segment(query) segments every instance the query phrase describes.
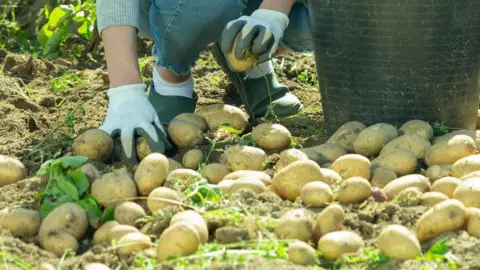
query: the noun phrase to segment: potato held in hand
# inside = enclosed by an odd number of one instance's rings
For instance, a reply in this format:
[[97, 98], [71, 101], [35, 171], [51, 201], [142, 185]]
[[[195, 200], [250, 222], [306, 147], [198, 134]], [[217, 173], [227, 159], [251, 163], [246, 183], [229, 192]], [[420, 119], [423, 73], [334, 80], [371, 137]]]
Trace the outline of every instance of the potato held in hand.
[[110, 157], [112, 153], [113, 149], [113, 141], [109, 134], [102, 130], [98, 129], [90, 129], [79, 135], [75, 140], [72, 146], [73, 155], [78, 156], [85, 156], [94, 161], [103, 162], [107, 161]]
[[0, 154], [0, 187], [10, 184], [15, 183], [27, 177], [27, 171], [24, 165], [18, 160], [14, 158], [5, 156]]
[[460, 229], [464, 224], [466, 212], [465, 207], [462, 203], [454, 199], [450, 199], [439, 203], [432, 207], [419, 218], [416, 224], [416, 232], [417, 236], [420, 241], [427, 241], [443, 233]]
[[419, 242], [414, 233], [409, 230], [405, 227], [400, 225], [390, 225], [385, 228], [381, 232], [377, 239], [379, 249], [385, 253], [388, 256], [395, 259], [413, 259], [417, 256], [421, 254], [421, 247]]
[[262, 123], [254, 128], [251, 134], [253, 141], [259, 146], [263, 149], [270, 150], [275, 150], [287, 148], [291, 144], [292, 137], [289, 130], [285, 127], [279, 124], [266, 123]]

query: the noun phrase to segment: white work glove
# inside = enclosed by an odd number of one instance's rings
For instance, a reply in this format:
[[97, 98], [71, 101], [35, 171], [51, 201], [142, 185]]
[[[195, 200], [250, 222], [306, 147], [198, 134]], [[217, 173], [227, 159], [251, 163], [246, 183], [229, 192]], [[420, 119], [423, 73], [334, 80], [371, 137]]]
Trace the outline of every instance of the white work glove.
[[138, 163], [135, 145], [135, 141], [136, 135], [144, 136], [147, 140], [153, 153], [154, 152], [163, 153], [172, 147], [162, 126], [155, 110], [149, 101], [145, 93], [146, 84], [131, 84], [109, 89], [108, 91], [109, 103], [105, 120], [103, 124], [100, 128], [105, 131], [113, 137], [120, 135], [120, 139], [123, 149], [123, 155], [122, 160], [133, 164]]
[[245, 58], [245, 52], [250, 49], [252, 54], [258, 57], [257, 62], [258, 64], [268, 61], [273, 57], [277, 50], [283, 34], [289, 23], [289, 19], [287, 15], [281, 12], [267, 9], [258, 9], [249, 16], [243, 16], [228, 23], [222, 33], [221, 42], [220, 42], [222, 51], [225, 53], [229, 52], [232, 47], [236, 37], [239, 33], [236, 43], [234, 54], [236, 58], [241, 60]]

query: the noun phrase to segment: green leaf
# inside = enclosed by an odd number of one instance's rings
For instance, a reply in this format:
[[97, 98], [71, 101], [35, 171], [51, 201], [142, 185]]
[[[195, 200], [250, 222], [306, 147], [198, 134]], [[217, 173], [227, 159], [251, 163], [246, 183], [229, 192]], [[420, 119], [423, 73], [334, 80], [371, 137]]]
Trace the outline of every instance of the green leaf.
[[43, 202], [40, 208], [41, 219], [42, 218], [43, 219], [53, 210], [60, 205], [61, 205], [68, 202], [73, 202], [73, 201], [70, 197], [66, 196], [63, 196], [53, 200], [50, 198], [46, 198]]
[[75, 201], [77, 201], [79, 200], [79, 196], [76, 187], [65, 178], [61, 178], [63, 179], [58, 179], [60, 180], [56, 182], [56, 186], [65, 194], [71, 198]]
[[49, 173], [53, 165], [55, 164], [55, 160], [48, 160], [48, 161], [42, 164], [40, 168], [37, 172], [36, 175], [39, 176], [45, 175]]
[[102, 215], [102, 222], [107, 222], [105, 221], [113, 220], [114, 218], [114, 208], [112, 207], [107, 207], [104, 211]]
[[73, 8], [69, 5], [60, 5], [56, 7], [51, 11], [51, 12], [48, 19], [48, 27], [53, 30], [54, 29], [58, 27], [59, 27], [63, 20], [73, 12]]
[[85, 164], [88, 160], [88, 157], [84, 156], [73, 156], [69, 157], [64, 157], [57, 159], [60, 163], [61, 161], [62, 166], [67, 169], [67, 168], [76, 169], [80, 167]]
[[44, 14], [45, 18], [46, 18], [48, 19], [50, 15], [50, 9], [48, 4], [45, 4], [44, 7]]
[[69, 34], [69, 30], [67, 25], [63, 24], [62, 26], [56, 29], [51, 37], [48, 41], [44, 46], [43, 55], [47, 55], [52, 53], [56, 51], [60, 44], [66, 39]]
[[77, 169], [69, 174], [73, 181], [74, 185], [76, 188], [78, 192], [78, 195], [81, 196], [87, 191], [90, 185], [90, 184], [87, 178], [82, 170], [78, 169]]
[[102, 212], [99, 206], [94, 198], [90, 196], [86, 196], [86, 197], [78, 202], [78, 203], [88, 214], [91, 219], [96, 220], [100, 219], [102, 214]]

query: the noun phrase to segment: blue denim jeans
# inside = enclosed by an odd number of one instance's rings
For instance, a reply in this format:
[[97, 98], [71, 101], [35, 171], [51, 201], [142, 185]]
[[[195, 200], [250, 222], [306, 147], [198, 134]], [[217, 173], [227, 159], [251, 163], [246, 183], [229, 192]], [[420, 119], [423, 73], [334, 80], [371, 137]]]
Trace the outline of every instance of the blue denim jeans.
[[[154, 43], [153, 53], [157, 58], [156, 65], [168, 68], [177, 74], [187, 74], [207, 45], [220, 39], [222, 31], [227, 23], [243, 15], [248, 15], [258, 8], [263, 0], [142, 0], [140, 5], [141, 21], [139, 32], [140, 37], [152, 39]], [[281, 46], [288, 49], [299, 52], [313, 52], [313, 41], [310, 30], [308, 11], [303, 1], [298, 1], [294, 5], [289, 16], [290, 22], [284, 34]]]

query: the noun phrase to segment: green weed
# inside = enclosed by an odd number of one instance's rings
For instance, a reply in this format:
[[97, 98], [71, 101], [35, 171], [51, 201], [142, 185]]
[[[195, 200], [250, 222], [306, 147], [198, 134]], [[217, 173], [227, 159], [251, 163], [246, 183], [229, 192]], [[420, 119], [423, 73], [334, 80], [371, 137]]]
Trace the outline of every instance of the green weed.
[[85, 81], [81, 74], [75, 73], [67, 73], [52, 79], [49, 84], [51, 90], [59, 94], [69, 91], [72, 88], [76, 86], [81, 85], [85, 83]]
[[421, 270], [438, 269], [442, 266], [447, 265], [448, 269], [458, 269], [457, 263], [457, 259], [450, 250], [446, 244], [449, 239], [442, 239], [434, 244], [427, 252], [416, 258], [416, 260], [421, 261], [423, 265]]
[[18, 267], [23, 270], [32, 270], [34, 269], [34, 265], [31, 265], [12, 255], [6, 252], [2, 252], [4, 251], [0, 252], [0, 265], [8, 265], [8, 264], [12, 265], [12, 264]]
[[450, 127], [443, 123], [439, 122], [433, 122], [435, 123], [431, 123], [431, 125], [433, 129], [434, 136], [442, 136], [446, 134], [447, 134], [459, 129]]

